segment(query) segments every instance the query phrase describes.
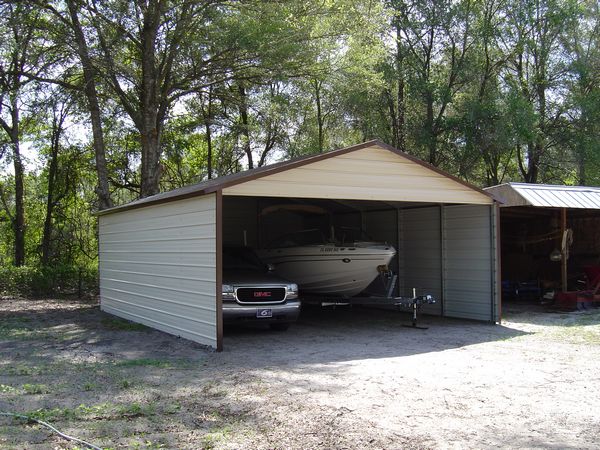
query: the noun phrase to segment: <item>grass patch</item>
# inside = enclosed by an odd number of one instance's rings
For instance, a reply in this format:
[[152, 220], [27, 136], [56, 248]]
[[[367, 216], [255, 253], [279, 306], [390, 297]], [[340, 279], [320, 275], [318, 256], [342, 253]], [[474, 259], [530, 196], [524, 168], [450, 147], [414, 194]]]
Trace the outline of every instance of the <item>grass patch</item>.
[[82, 389], [82, 390], [87, 392], [92, 391], [98, 388], [100, 386], [96, 383], [92, 382], [87, 382], [83, 384]]
[[21, 340], [34, 339], [36, 334], [40, 330], [36, 330], [31, 324], [30, 319], [20, 317], [3, 319], [0, 323], [0, 339], [9, 340]]
[[55, 330], [51, 328], [47, 328], [36, 326], [40, 324], [32, 323], [30, 319], [22, 317], [13, 317], [15, 318], [2, 319], [0, 322], [0, 340], [17, 341], [44, 340], [65, 340], [71, 337], [66, 330]]
[[176, 359], [172, 360], [153, 358], [137, 358], [135, 359], [122, 360], [114, 363], [115, 367], [123, 368], [134, 367], [151, 367], [167, 369], [188, 369], [198, 367], [198, 363], [184, 359]]
[[596, 327], [569, 326], [560, 329], [551, 331], [548, 335], [552, 338], [561, 342], [577, 344], [600, 345], [600, 326]]
[[121, 379], [118, 384], [121, 389], [128, 389], [132, 387], [133, 387], [134, 383], [131, 381], [127, 379]]
[[154, 442], [147, 440], [143, 442], [133, 442], [129, 444], [129, 448], [136, 450], [141, 449], [147, 450], [154, 449], [163, 449], [167, 448], [165, 444]]
[[232, 426], [226, 425], [221, 427], [211, 430], [211, 432], [203, 436], [202, 441], [202, 449], [212, 449], [221, 441], [225, 439], [230, 435], [232, 431]]
[[566, 343], [592, 345], [600, 345], [600, 314], [596, 310], [591, 312], [579, 313], [561, 315], [558, 323], [551, 327], [546, 328], [542, 333], [545, 337], [553, 340]]
[[50, 393], [50, 391], [47, 386], [46, 386], [42, 384], [23, 384], [22, 387], [24, 393], [29, 395], [44, 394]]
[[173, 415], [171, 414], [176, 414], [180, 412], [182, 407], [179, 403], [172, 403], [167, 405], [164, 409], [164, 414]]
[[36, 376], [44, 374], [49, 372], [49, 368], [45, 365], [39, 366], [17, 365], [7, 365], [0, 367], [0, 375], [5, 376]]
[[158, 359], [150, 358], [138, 358], [134, 359], [119, 361], [115, 363], [115, 366], [120, 367], [148, 367], [169, 368], [173, 366], [171, 362], [167, 360]]
[[120, 404], [104, 403], [90, 406], [82, 404], [74, 408], [43, 408], [23, 413], [23, 415], [40, 420], [45, 421], [69, 420], [76, 421], [95, 419], [112, 419], [110, 420], [147, 416], [151, 416], [156, 414], [156, 406], [152, 403], [142, 404], [136, 402], [128, 404]]
[[0, 384], [0, 393], [13, 393], [17, 392], [17, 389], [13, 387], [8, 385]]
[[125, 331], [150, 331], [151, 329], [145, 325], [129, 321], [124, 319], [118, 318], [109, 317], [105, 317], [101, 319], [101, 324], [106, 328], [110, 330]]

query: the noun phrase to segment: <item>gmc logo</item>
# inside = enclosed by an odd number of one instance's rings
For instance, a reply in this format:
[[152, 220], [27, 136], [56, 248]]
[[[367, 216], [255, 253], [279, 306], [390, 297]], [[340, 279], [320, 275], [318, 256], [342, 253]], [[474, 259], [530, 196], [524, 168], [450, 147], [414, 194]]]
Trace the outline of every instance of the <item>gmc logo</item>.
[[253, 296], [256, 298], [272, 297], [270, 296], [272, 295], [270, 291], [257, 291], [253, 293]]

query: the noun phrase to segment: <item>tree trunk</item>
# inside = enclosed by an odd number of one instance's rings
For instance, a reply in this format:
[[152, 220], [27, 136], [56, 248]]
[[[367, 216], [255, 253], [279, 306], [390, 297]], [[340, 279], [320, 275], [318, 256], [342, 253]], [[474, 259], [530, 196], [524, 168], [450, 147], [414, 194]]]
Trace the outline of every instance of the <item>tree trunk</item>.
[[397, 148], [403, 151], [406, 151], [405, 133], [405, 85], [403, 64], [404, 60], [404, 56], [401, 41], [401, 33], [399, 22], [396, 26], [396, 42], [397, 48], [396, 55], [397, 77], [398, 86], [397, 95], [397, 107], [396, 122], [394, 129], [396, 134], [395, 139]]
[[96, 73], [90, 58], [86, 39], [81, 26], [78, 15], [78, 5], [75, 4], [75, 0], [67, 0], [71, 20], [75, 35], [78, 53], [82, 66], [85, 84], [84, 92], [87, 100], [92, 128], [94, 153], [95, 153], [96, 170], [98, 181], [96, 192], [98, 196], [99, 206], [100, 210], [112, 207], [113, 205], [110, 195], [103, 134], [101, 115], [95, 83]]
[[162, 121], [163, 117], [159, 103], [159, 86], [156, 51], [156, 39], [162, 2], [150, 1], [144, 14], [143, 27], [141, 31], [142, 73], [140, 122], [138, 126], [141, 137], [142, 158], [141, 171], [141, 197], [146, 197], [157, 194], [160, 190], [159, 185], [162, 173], [160, 168]]
[[207, 103], [207, 107], [204, 116], [205, 127], [207, 146], [207, 167], [208, 179], [212, 179], [213, 165], [213, 159], [212, 136], [211, 128], [212, 118], [212, 85], [209, 89]]
[[586, 157], [585, 146], [584, 142], [580, 142], [586, 138], [581, 135], [580, 141], [577, 145], [578, 149], [576, 155], [577, 163], [578, 185], [586, 185], [587, 178], [586, 169]]
[[50, 260], [51, 246], [53, 213], [55, 204], [54, 197], [55, 180], [58, 169], [58, 136], [55, 136], [52, 143], [51, 157], [48, 172], [48, 193], [46, 205], [46, 214], [44, 224], [42, 242], [42, 265], [48, 265]]
[[160, 159], [160, 132], [153, 119], [151, 114], [145, 114], [144, 127], [141, 131], [140, 129], [142, 152], [141, 177], [141, 197], [147, 197], [159, 193], [159, 185], [161, 176]]
[[42, 257], [41, 259], [42, 265], [48, 265], [50, 261], [51, 250], [53, 214], [57, 201], [55, 193], [55, 187], [59, 164], [58, 160], [60, 147], [60, 139], [63, 129], [64, 121], [67, 115], [65, 109], [58, 111], [54, 105], [54, 114], [52, 127], [50, 160], [48, 170], [48, 177], [46, 211], [43, 230], [42, 243]]
[[243, 86], [241, 84], [238, 89], [241, 97], [240, 102], [239, 109], [242, 123], [242, 127], [243, 149], [247, 157], [248, 161], [248, 168], [250, 169], [254, 168], [254, 164], [252, 152], [251, 147], [249, 126], [247, 94]]
[[211, 128], [209, 122], [206, 122], [205, 125], [206, 132], [207, 148], [207, 167], [208, 179], [212, 179], [212, 174], [213, 170], [212, 168], [213, 164], [212, 157], [213, 152], [212, 145]]
[[392, 146], [399, 148], [399, 142], [398, 138], [399, 134], [398, 127], [398, 122], [396, 110], [396, 105], [394, 101], [393, 93], [385, 89], [384, 93], [387, 103], [389, 114], [389, 119], [391, 130], [391, 134]]
[[433, 96], [433, 94], [429, 91], [427, 91], [425, 96], [426, 98], [426, 108], [427, 114], [426, 118], [425, 131], [427, 140], [428, 156], [428, 162], [436, 167], [437, 163], [437, 137], [435, 133], [434, 126]]
[[14, 98], [12, 103], [12, 117], [13, 123], [11, 136], [13, 152], [13, 160], [15, 187], [15, 204], [14, 229], [15, 240], [14, 257], [14, 262], [15, 266], [21, 266], [25, 264], [25, 226], [24, 203], [24, 170], [20, 150], [19, 123], [18, 105], [16, 103], [16, 98]]
[[317, 111], [318, 138], [318, 148], [320, 154], [324, 151], [324, 120], [322, 112], [321, 89], [321, 83], [317, 80], [314, 81], [315, 93], [315, 99]]

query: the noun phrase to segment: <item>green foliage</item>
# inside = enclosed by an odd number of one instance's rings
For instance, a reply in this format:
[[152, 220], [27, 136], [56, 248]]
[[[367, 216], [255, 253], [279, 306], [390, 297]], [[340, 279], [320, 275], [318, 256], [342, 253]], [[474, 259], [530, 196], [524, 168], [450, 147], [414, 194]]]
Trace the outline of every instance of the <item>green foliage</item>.
[[13, 393], [18, 391], [17, 389], [9, 385], [0, 384], [0, 393]]
[[[479, 186], [515, 181], [600, 185], [600, 14], [598, 1], [544, 0], [504, 1], [365, 0], [249, 2], [208, 2], [189, 0], [171, 4], [150, 0], [143, 11], [129, 0], [76, 4], [95, 82], [111, 198], [116, 205], [138, 199], [149, 172], [160, 174], [159, 189], [168, 190], [277, 160], [326, 151], [377, 137]], [[0, 67], [13, 67], [15, 54], [25, 61], [14, 78], [1, 77], [0, 150], [0, 291], [28, 295], [58, 294], [78, 291], [79, 267], [85, 267], [84, 290], [92, 289], [97, 255], [96, 218], [91, 214], [99, 208], [97, 163], [90, 125], [91, 103], [83, 91], [85, 66], [82, 61], [67, 2], [35, 3], [29, 1], [0, 4]], [[17, 180], [14, 175], [15, 137], [19, 141], [26, 167], [23, 183], [26, 267], [15, 271], [9, 267], [16, 259]], [[158, 154], [156, 170], [141, 171], [153, 151]], [[18, 120], [18, 133], [11, 133], [15, 116]]]
[[46, 386], [42, 384], [23, 384], [22, 387], [24, 393], [28, 395], [45, 394], [50, 392], [47, 386]]
[[88, 294], [96, 292], [97, 288], [97, 269], [93, 267], [81, 267], [61, 265], [42, 267], [23, 266], [19, 267], [9, 265], [0, 267], [0, 292], [5, 295], [19, 295], [37, 297], [48, 295], [59, 295]]
[[156, 359], [150, 358], [140, 358], [120, 361], [115, 364], [119, 367], [150, 367], [167, 368], [172, 366], [171, 362], [167, 360]]

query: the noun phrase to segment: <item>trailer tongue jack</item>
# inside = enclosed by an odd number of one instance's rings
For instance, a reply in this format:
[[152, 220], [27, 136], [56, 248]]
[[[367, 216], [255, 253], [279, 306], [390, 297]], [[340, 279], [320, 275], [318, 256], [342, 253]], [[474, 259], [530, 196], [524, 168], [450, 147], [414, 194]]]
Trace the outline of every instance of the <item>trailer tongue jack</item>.
[[402, 325], [406, 327], [418, 329], [428, 329], [428, 327], [418, 326], [418, 312], [421, 308], [423, 304], [431, 304], [435, 303], [434, 298], [430, 295], [416, 296], [416, 289], [413, 288], [413, 298], [403, 298], [402, 300], [398, 300], [395, 304], [395, 306], [400, 307], [408, 307], [412, 308], [413, 315], [412, 316], [412, 323], [409, 325]]

